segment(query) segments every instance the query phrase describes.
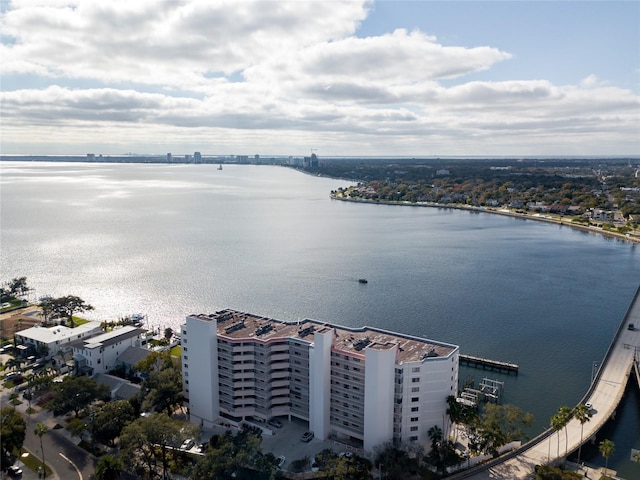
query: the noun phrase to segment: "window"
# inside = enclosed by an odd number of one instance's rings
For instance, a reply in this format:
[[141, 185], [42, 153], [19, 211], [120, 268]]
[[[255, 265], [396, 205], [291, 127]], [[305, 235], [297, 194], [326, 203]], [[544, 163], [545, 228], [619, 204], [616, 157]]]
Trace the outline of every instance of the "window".
[[420, 427], [416, 426], [411, 426], [410, 429], [410, 431], [414, 432], [418, 431], [418, 428]]
[[418, 437], [416, 436], [412, 436], [408, 439], [411, 441], [417, 441], [418, 439]]
[[412, 422], [416, 422], [419, 421], [419, 417], [411, 417], [410, 421]]
[[411, 412], [417, 412], [419, 411], [419, 407], [412, 407], [411, 410]]
[[419, 401], [419, 397], [412, 397], [411, 400], [413, 402], [417, 402]]
[[412, 387], [411, 390], [412, 394], [413, 393], [419, 392], [419, 387]]
[[412, 378], [412, 383], [419, 383], [420, 381], [420, 379], [416, 377], [417, 378]]
[[413, 367], [412, 369], [412, 373], [419, 373], [420, 371], [420, 367]]

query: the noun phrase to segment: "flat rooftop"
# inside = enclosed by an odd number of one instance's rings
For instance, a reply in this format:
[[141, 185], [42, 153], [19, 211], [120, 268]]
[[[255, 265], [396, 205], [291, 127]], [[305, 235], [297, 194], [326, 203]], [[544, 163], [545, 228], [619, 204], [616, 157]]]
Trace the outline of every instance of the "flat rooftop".
[[90, 332], [99, 330], [100, 326], [100, 322], [89, 322], [73, 328], [67, 327], [62, 325], [58, 325], [50, 327], [44, 327], [37, 325], [27, 329], [17, 332], [18, 335], [40, 342], [49, 343], [56, 341], [65, 341], [69, 339], [76, 339]]
[[279, 340], [296, 339], [309, 344], [313, 344], [315, 332], [332, 328], [334, 332], [333, 351], [340, 351], [350, 355], [364, 357], [367, 348], [386, 349], [397, 347], [397, 363], [421, 361], [427, 358], [447, 357], [459, 348], [454, 345], [421, 338], [371, 327], [353, 328], [307, 319], [297, 322], [287, 322], [228, 309], [209, 314], [188, 315], [190, 317], [205, 321], [216, 321], [218, 337], [234, 341], [250, 340], [268, 343]]
[[104, 347], [135, 336], [142, 335], [146, 330], [131, 326], [122, 326], [124, 327], [116, 328], [109, 332], [98, 335], [84, 340], [84, 348], [92, 349], [93, 348]]

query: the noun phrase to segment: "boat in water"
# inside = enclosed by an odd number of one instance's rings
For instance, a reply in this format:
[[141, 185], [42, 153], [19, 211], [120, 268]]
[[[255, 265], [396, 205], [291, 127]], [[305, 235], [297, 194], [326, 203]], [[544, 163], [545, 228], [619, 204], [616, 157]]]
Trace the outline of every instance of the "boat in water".
[[223, 168], [221, 164], [220, 164], [217, 169], [218, 170], [222, 170]]
[[362, 284], [366, 284], [368, 283], [367, 279], [363, 278], [360, 278], [359, 277], [358, 282]]

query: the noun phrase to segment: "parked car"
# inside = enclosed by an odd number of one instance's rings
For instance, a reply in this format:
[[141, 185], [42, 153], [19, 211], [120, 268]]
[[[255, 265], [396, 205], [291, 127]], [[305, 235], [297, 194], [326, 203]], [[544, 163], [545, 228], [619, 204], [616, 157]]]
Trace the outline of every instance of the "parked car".
[[195, 446], [195, 440], [193, 439], [186, 439], [182, 444], [180, 448], [183, 450], [189, 450]]
[[268, 425], [278, 429], [283, 427], [283, 423], [276, 419], [271, 419], [270, 421], [269, 419]]
[[10, 381], [15, 385], [22, 383], [24, 379], [22, 373], [18, 372], [11, 372], [5, 377], [5, 381]]
[[283, 455], [277, 457], [277, 467], [281, 469], [286, 460], [286, 457]]
[[43, 368], [46, 366], [46, 362], [39, 360], [40, 361], [36, 361], [32, 366], [32, 370], [38, 370]]
[[9, 467], [8, 466], [7, 472], [9, 476], [14, 477], [20, 477], [23, 473], [22, 469], [17, 466], [13, 465]]
[[307, 443], [311, 441], [314, 437], [314, 433], [310, 431], [307, 431], [303, 433], [301, 437], [301, 441]]

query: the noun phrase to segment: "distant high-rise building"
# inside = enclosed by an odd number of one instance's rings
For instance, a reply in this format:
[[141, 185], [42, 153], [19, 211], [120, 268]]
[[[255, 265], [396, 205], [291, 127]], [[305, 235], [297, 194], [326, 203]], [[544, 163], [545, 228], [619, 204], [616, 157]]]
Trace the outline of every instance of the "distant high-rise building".
[[185, 154], [185, 161], [188, 163], [190, 163], [192, 159], [192, 156], [187, 154], [186, 156]]
[[194, 151], [194, 163], [201, 163], [201, 152], [196, 151], [195, 153]]
[[95, 154], [90, 153], [88, 154], [87, 155], [87, 161], [91, 162], [95, 161]]
[[172, 162], [172, 154], [169, 152], [166, 157], [167, 158], [167, 162], [170, 163]]

